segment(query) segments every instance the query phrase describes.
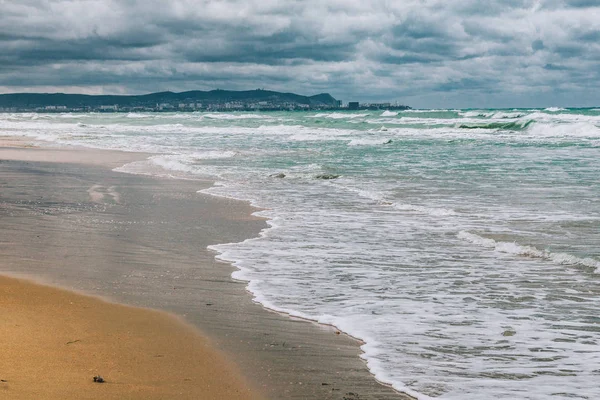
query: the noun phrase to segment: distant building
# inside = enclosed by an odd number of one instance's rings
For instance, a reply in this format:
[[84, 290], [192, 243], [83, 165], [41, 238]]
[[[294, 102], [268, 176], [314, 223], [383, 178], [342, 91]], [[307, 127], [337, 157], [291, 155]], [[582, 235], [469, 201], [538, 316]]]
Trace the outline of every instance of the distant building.
[[348, 109], [353, 110], [358, 110], [359, 108], [359, 102], [349, 102], [348, 105]]
[[372, 103], [368, 105], [369, 109], [386, 109], [390, 108], [391, 104], [391, 103], [387, 102], [389, 103]]

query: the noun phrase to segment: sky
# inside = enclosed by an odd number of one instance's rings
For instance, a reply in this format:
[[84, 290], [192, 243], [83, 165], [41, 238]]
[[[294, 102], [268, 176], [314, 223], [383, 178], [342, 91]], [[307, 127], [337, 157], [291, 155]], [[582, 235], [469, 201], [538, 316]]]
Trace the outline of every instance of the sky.
[[221, 89], [244, 90], [260, 88], [310, 95], [326, 92], [343, 101], [391, 101], [422, 108], [492, 108], [501, 107], [600, 106], [600, 0], [230, 0], [226, 1], [154, 0], [83, 0], [79, 1], [43, 0], [0, 0], [0, 93], [23, 92], [52, 92], [102, 94], [140, 94], [166, 90], [176, 91]]

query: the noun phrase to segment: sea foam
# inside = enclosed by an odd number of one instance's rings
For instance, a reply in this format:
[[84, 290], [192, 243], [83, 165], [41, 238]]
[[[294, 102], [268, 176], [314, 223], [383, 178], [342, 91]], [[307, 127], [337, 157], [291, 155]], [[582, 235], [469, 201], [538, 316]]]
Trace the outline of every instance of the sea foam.
[[542, 259], [551, 261], [558, 264], [565, 265], [577, 265], [592, 268], [595, 273], [600, 273], [600, 261], [590, 258], [581, 258], [565, 253], [554, 253], [547, 250], [541, 250], [531, 246], [522, 245], [512, 242], [499, 242], [492, 239], [483, 237], [476, 234], [465, 231], [460, 231], [457, 236], [462, 239], [483, 247], [494, 249], [495, 251], [522, 256]]

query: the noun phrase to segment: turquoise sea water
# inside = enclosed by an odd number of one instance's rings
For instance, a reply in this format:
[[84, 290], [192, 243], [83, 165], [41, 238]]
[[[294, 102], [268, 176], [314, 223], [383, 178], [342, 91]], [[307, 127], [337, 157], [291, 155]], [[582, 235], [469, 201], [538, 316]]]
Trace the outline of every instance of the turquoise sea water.
[[600, 246], [600, 109], [552, 109], [521, 110], [439, 110], [332, 112], [119, 114], [0, 114], [0, 134], [31, 137], [56, 143], [150, 152], [150, 159], [120, 167], [125, 172], [213, 179], [217, 184], [206, 193], [248, 200], [263, 209], [271, 227], [258, 237], [241, 243], [212, 246], [218, 257], [235, 263], [241, 269], [233, 277], [246, 280], [257, 301], [273, 309], [331, 324], [365, 341], [363, 356], [378, 379], [423, 398], [464, 399], [497, 399], [600, 398]]

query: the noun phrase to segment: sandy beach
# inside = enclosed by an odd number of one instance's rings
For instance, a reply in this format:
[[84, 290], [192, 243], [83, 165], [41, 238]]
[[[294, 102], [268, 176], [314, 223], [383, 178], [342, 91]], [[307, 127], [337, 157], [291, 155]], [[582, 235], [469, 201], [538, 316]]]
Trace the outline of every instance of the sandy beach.
[[[154, 178], [111, 171], [127, 162], [144, 159], [144, 154], [93, 150], [31, 148], [27, 143], [11, 139], [0, 144], [0, 274], [33, 280], [69, 291], [33, 285], [20, 280], [3, 279], [0, 304], [9, 317], [2, 322], [2, 344], [13, 355], [0, 361], [0, 379], [5, 379], [0, 388], [16, 398], [37, 398], [44, 388], [63, 399], [78, 390], [90, 399], [102, 390], [100, 398], [253, 398], [261, 396], [274, 399], [397, 399], [409, 398], [375, 381], [360, 357], [360, 343], [334, 329], [274, 313], [253, 302], [243, 283], [230, 278], [233, 266], [215, 261], [213, 253], [206, 250], [207, 245], [239, 241], [256, 236], [266, 221], [251, 216], [253, 209], [245, 203], [197, 194], [211, 182]], [[130, 306], [158, 309], [183, 318], [194, 329], [163, 313], [111, 304], [73, 292], [100, 297]], [[106, 385], [93, 384], [91, 377], [99, 373], [108, 380]], [[136, 340], [121, 340], [113, 344], [116, 337]], [[58, 366], [67, 363], [70, 369]]]
[[[99, 299], [0, 276], [0, 306], [3, 316], [0, 325], [0, 345], [3, 349], [0, 361], [0, 392], [5, 399], [63, 399], [74, 398], [97, 399], [205, 399], [256, 399], [261, 398], [241, 377], [240, 373], [193, 328], [185, 325], [168, 314], [107, 303]], [[93, 376], [101, 376], [105, 382], [95, 384]]]

